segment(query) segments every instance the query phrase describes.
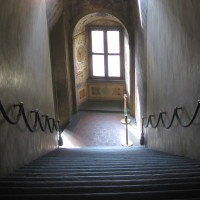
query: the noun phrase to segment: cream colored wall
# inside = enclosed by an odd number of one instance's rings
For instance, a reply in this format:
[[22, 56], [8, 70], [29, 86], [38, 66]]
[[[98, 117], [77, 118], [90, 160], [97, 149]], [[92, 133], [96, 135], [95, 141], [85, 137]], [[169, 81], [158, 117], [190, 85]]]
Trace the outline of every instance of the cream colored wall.
[[130, 75], [131, 77], [130, 72], [130, 54], [129, 41], [129, 37], [127, 31], [124, 31], [124, 60], [125, 76], [125, 87], [126, 91], [125, 89], [124, 93], [126, 92], [128, 96], [128, 104], [130, 108]]
[[138, 15], [136, 15], [135, 20], [135, 33], [134, 35], [135, 39], [134, 43], [135, 47], [134, 46], [135, 52], [135, 116], [138, 126], [140, 133], [141, 131], [142, 123], [141, 118], [145, 116], [146, 116], [147, 104], [146, 100], [147, 100], [147, 70], [147, 53], [146, 45], [147, 41], [146, 37], [147, 33], [147, 15], [148, 1], [144, 0], [141, 0], [137, 2], [141, 5], [137, 5], [137, 9], [133, 11]]
[[[200, 82], [200, 58], [199, 54], [200, 50], [200, 29], [199, 25], [200, 17], [200, 0], [175, 0], [171, 1], [167, 0], [149, 0], [148, 3], [147, 26], [147, 114], [155, 114], [157, 117], [160, 111], [167, 111], [166, 122], [168, 124], [171, 117], [175, 106], [182, 106], [183, 110], [182, 117], [183, 121], [188, 122], [191, 118], [197, 105], [197, 101], [199, 98], [200, 90], [199, 86]], [[200, 154], [199, 143], [200, 139], [199, 128], [199, 114], [193, 125], [188, 128], [183, 128], [176, 122], [168, 131], [161, 126], [155, 129], [149, 127], [146, 131], [146, 144], [148, 147], [168, 152], [193, 158], [200, 160]]]
[[[46, 6], [44, 0], [31, 1], [17, 0], [8, 0], [4, 1], [0, 1], [0, 85], [0, 99], [10, 117], [16, 117], [12, 112], [13, 108], [12, 105], [19, 102], [24, 102], [25, 111], [30, 121], [30, 111], [34, 109], [38, 108], [40, 114], [47, 114], [51, 117], [55, 117], [52, 84], [52, 77], [49, 45], [48, 30], [46, 14]], [[57, 136], [55, 131], [52, 135], [48, 131], [44, 133], [39, 129], [34, 133], [30, 133], [27, 129], [22, 118], [18, 125], [9, 125], [0, 114], [0, 119], [1, 123], [0, 128], [0, 175], [4, 175], [29, 162], [58, 147], [57, 144]]]

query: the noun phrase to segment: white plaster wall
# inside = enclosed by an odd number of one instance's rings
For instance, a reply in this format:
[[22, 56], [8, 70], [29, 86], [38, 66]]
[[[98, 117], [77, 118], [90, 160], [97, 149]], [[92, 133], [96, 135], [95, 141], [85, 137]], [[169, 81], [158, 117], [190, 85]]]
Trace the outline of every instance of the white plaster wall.
[[[197, 101], [200, 96], [200, 90], [199, 86], [200, 82], [200, 55], [200, 29], [199, 25], [200, 19], [200, 0], [175, 0], [171, 1], [167, 0], [149, 0], [148, 3], [147, 28], [147, 114], [153, 114], [158, 115], [160, 111], [168, 111], [167, 120], [171, 117], [173, 110], [175, 106], [183, 106], [183, 120], [188, 121], [192, 115], [197, 105]], [[164, 129], [161, 126], [156, 129], [148, 128], [146, 131], [146, 143], [148, 147], [180, 155], [182, 155], [200, 160], [200, 150], [199, 146], [200, 140], [200, 135], [199, 131], [200, 127], [200, 113], [194, 125], [186, 129], [181, 127], [175, 123], [173, 127], [169, 130]]]
[[[12, 118], [16, 115], [8, 111], [12, 109], [12, 105], [18, 102], [24, 102], [25, 111], [30, 121], [30, 110], [38, 108], [41, 115], [42, 114], [47, 114], [51, 117], [55, 117], [53, 98], [51, 66], [50, 60], [48, 32], [45, 1], [43, 0], [26, 1], [20, 0], [1, 0], [0, 3], [0, 99], [6, 110], [9, 114]], [[15, 126], [8, 124], [0, 113], [0, 175], [6, 174], [48, 152], [56, 148], [57, 148], [57, 140], [56, 131], [52, 134], [43, 133], [39, 130], [34, 133], [30, 133], [25, 126], [22, 118], [19, 124]]]
[[146, 72], [147, 68], [146, 43], [147, 25], [147, 1], [145, 0], [139, 0], [141, 1], [137, 1], [137, 18], [135, 26], [135, 78], [135, 116], [137, 123], [139, 131], [141, 132], [142, 123], [141, 118], [146, 115], [146, 99], [147, 99], [146, 95], [147, 91], [146, 90], [147, 80], [147, 76]]
[[127, 31], [124, 31], [124, 62], [125, 76], [125, 80], [126, 92], [128, 96], [128, 107], [130, 104], [130, 56], [129, 41], [129, 37]]

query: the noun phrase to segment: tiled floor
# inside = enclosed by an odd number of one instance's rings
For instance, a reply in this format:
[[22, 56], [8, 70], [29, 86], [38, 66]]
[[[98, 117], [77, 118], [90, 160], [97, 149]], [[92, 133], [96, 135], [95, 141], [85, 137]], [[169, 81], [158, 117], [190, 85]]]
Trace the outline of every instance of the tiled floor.
[[[124, 142], [126, 137], [126, 129], [125, 125], [121, 123], [121, 119], [124, 117], [123, 113], [111, 113], [105, 112], [107, 113], [99, 112], [79, 112], [72, 120], [72, 121], [63, 133], [62, 135], [64, 142], [64, 147], [72, 147], [95, 146], [121, 146], [122, 142]], [[131, 122], [128, 126], [128, 130], [129, 138], [133, 143], [134, 147], [139, 145], [139, 135], [136, 124], [133, 118], [129, 117], [131, 118]]]

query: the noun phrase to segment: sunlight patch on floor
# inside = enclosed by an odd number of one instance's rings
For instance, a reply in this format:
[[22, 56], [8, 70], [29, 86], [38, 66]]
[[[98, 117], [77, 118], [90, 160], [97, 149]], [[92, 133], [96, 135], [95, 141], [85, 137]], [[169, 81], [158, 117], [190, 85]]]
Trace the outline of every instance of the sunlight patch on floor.
[[[71, 137], [72, 133], [70, 131], [66, 130], [64, 130], [61, 135], [61, 136], [63, 140], [63, 146], [60, 147], [63, 148], [79, 148], [81, 147], [77, 145], [73, 143], [72, 144], [72, 135]], [[74, 141], [76, 139], [74, 138], [73, 138]]]
[[[129, 140], [131, 144], [132, 141], [133, 145], [137, 145], [135, 146], [139, 145], [139, 142], [141, 135], [137, 126], [137, 125], [132, 124], [128, 124], [128, 129], [127, 127], [128, 131], [128, 142]], [[126, 139], [126, 124], [123, 124], [125, 132], [123, 134], [122, 141], [121, 139], [122, 143], [125, 143]]]

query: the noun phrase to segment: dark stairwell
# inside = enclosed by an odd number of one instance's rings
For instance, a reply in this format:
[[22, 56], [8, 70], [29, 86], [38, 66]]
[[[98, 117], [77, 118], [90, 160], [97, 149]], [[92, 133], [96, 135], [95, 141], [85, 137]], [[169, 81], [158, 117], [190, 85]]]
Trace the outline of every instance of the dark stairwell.
[[[54, 102], [58, 107], [62, 128], [66, 125], [74, 110], [71, 96], [75, 95], [74, 81], [70, 78], [74, 76], [72, 67], [73, 49], [71, 28], [72, 31], [79, 18], [86, 14], [92, 14], [94, 10], [105, 11], [117, 17], [126, 24], [129, 30], [130, 60], [130, 72], [133, 100], [138, 108], [138, 120], [145, 114], [155, 114], [148, 117], [146, 122], [157, 127], [156, 121], [169, 117], [164, 114], [163, 109], [171, 116], [177, 116], [187, 109], [189, 117], [194, 108], [192, 102], [200, 97], [199, 78], [200, 74], [199, 65], [200, 61], [199, 52], [200, 30], [199, 26], [200, 16], [200, 0], [176, 0], [172, 1], [164, 0], [133, 0], [129, 1], [123, 0], [87, 0], [77, 1], [73, 0], [65, 1], [61, 0], [15, 1], [0, 1], [0, 86], [1, 101], [5, 104], [6, 111], [10, 110], [14, 102], [24, 102], [26, 110], [34, 108], [39, 108], [40, 115], [44, 113], [54, 117], [55, 113]], [[148, 136], [148, 148], [136, 147], [135, 142], [133, 147], [92, 147], [72, 149], [57, 148], [57, 142], [56, 131], [52, 134], [45, 134], [41, 131], [35, 134], [29, 133], [22, 123], [17, 126], [9, 126], [2, 117], [0, 123], [0, 173], [13, 172], [0, 177], [0, 199], [9, 199], [122, 199], [199, 199], [200, 177], [199, 169], [200, 162], [188, 158], [176, 156], [156, 151], [151, 148], [186, 156], [200, 160], [199, 143], [200, 139], [199, 130], [199, 117], [190, 129], [184, 129], [177, 124], [167, 131], [159, 126], [157, 129], [148, 128], [145, 136]], [[55, 29], [58, 37], [54, 37], [59, 57], [53, 65], [51, 61], [49, 37]], [[56, 88], [59, 93], [56, 103], [52, 89], [52, 83], [56, 84]], [[170, 113], [172, 106], [183, 105], [183, 110], [175, 107], [174, 114]], [[33, 110], [33, 116], [37, 114], [37, 110]], [[57, 79], [56, 75], [60, 75], [61, 79]], [[34, 161], [24, 166], [22, 164]], [[51, 152], [42, 157], [47, 152]]]
[[[121, 114], [87, 112], [77, 115], [74, 120], [68, 127], [69, 130], [74, 131], [76, 127], [79, 127], [79, 132], [73, 132], [79, 135], [80, 144], [83, 145], [79, 148], [59, 148], [53, 151], [8, 175], [0, 178], [0, 199], [34, 199], [38, 198], [43, 199], [159, 199], [199, 199], [200, 191], [200, 162], [194, 160], [179, 156], [172, 155], [149, 149], [141, 146], [135, 141], [133, 146], [129, 147], [123, 147], [116, 143], [110, 143], [111, 146], [102, 146], [103, 143], [96, 144], [96, 146], [86, 147], [85, 139], [89, 139], [94, 133], [92, 130], [99, 127], [94, 123], [103, 124], [105, 118], [111, 126], [107, 126], [108, 131], [107, 134], [110, 132], [117, 127], [119, 134], [120, 128], [115, 123], [122, 124], [119, 120]], [[90, 131], [90, 136], [81, 135], [80, 129], [84, 129], [88, 127], [84, 134]], [[100, 117], [96, 122], [95, 117]], [[118, 121], [112, 121], [114, 117]], [[100, 140], [95, 141], [100, 143]]]
[[59, 148], [38, 159], [7, 176], [0, 179], [0, 198], [3, 199], [92, 199], [179, 199], [199, 199], [200, 191], [200, 162], [182, 157], [170, 155], [141, 147], [130, 147], [126, 148], [120, 147], [87, 147], [78, 149], [69, 149]]

